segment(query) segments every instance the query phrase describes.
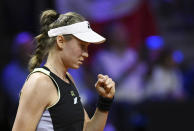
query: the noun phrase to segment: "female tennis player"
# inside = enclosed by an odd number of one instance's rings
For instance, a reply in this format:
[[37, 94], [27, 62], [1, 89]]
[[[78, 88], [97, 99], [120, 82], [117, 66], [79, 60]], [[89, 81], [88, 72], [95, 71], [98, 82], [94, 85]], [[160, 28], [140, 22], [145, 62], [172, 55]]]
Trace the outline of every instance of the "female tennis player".
[[[99, 74], [95, 87], [99, 95], [96, 111], [91, 119], [89, 117], [81, 103], [79, 95], [72, 78], [68, 71], [69, 68], [77, 69], [84, 61], [84, 59], [88, 57], [88, 46], [91, 44], [99, 44], [104, 42], [105, 38], [93, 31], [90, 26], [88, 21], [78, 14], [73, 12], [69, 12], [65, 14], [59, 14], [53, 10], [45, 10], [40, 17], [41, 33], [36, 37], [37, 45], [34, 54], [29, 63], [29, 69], [31, 72], [27, 78], [21, 91], [19, 105], [12, 131], [84, 131], [101, 131], [104, 129], [108, 115], [115, 93], [115, 83], [109, 76], [105, 75]], [[46, 63], [41, 67], [39, 67], [45, 59]]]

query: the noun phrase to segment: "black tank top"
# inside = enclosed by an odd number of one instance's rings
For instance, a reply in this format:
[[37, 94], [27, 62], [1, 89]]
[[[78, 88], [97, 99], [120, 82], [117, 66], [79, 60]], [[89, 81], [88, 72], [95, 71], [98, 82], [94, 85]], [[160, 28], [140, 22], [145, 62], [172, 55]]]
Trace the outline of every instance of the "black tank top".
[[45, 130], [50, 131], [54, 130], [55, 131], [83, 131], [84, 119], [84, 112], [82, 104], [80, 100], [79, 94], [75, 86], [71, 80], [69, 78], [67, 74], [66, 76], [70, 83], [67, 83], [60, 78], [49, 70], [48, 68], [44, 66], [43, 68], [37, 68], [31, 73], [37, 72], [41, 72], [49, 76], [55, 85], [57, 89], [59, 97], [59, 98], [58, 102], [51, 107], [49, 107], [44, 111], [37, 127], [37, 131], [41, 131]]

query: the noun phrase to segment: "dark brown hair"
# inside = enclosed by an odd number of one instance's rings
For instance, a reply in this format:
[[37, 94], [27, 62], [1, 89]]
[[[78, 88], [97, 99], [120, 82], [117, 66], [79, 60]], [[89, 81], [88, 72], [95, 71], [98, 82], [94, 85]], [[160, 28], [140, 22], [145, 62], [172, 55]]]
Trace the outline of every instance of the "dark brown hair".
[[[36, 40], [36, 48], [29, 62], [29, 64], [28, 66], [30, 73], [34, 68], [39, 67], [43, 60], [47, 55], [49, 51], [54, 45], [56, 41], [56, 37], [48, 37], [48, 31], [51, 29], [63, 26], [70, 25], [76, 23], [81, 22], [85, 20], [82, 16], [74, 12], [70, 12], [63, 14], [59, 14], [54, 10], [45, 10], [47, 11], [43, 11], [40, 17], [40, 35], [39, 35], [35, 38]], [[64, 35], [64, 37], [66, 40], [70, 40], [72, 38], [71, 35]]]

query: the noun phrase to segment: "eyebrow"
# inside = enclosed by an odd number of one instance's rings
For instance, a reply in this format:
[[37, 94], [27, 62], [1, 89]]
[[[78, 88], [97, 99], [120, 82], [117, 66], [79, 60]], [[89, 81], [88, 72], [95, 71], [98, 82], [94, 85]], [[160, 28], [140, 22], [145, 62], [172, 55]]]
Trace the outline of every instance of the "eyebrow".
[[81, 41], [80, 44], [84, 45], [88, 45], [88, 47], [91, 43]]

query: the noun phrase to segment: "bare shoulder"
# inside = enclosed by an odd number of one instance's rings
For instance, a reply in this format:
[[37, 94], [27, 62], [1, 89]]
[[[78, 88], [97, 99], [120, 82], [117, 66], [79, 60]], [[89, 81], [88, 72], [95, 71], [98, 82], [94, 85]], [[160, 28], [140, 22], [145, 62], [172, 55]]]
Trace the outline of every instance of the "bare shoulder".
[[32, 74], [31, 74], [29, 78], [25, 83], [23, 88], [22, 91], [27, 90], [37, 90], [41, 91], [42, 89], [44, 90], [48, 88], [50, 88], [50, 86], [53, 86], [52, 81], [49, 77], [49, 76], [46, 75], [42, 73], [37, 72]]
[[31, 74], [29, 78], [25, 83], [22, 89], [22, 92], [20, 98], [18, 109], [14, 125], [13, 129], [16, 130], [20, 130], [24, 131], [29, 130], [35, 130], [38, 122], [40, 120], [42, 113], [48, 106], [52, 101], [52, 97], [50, 96], [53, 96], [54, 85], [50, 79], [49, 76], [44, 75], [46, 74], [36, 72], [36, 73]]
[[55, 89], [54, 85], [52, 81], [49, 77], [49, 76], [46, 75], [42, 73], [37, 72], [32, 74], [31, 74], [29, 78], [25, 83], [22, 89], [21, 94], [21, 99], [25, 99], [25, 100], [29, 99], [33, 99], [38, 101], [42, 103], [42, 104], [46, 106], [50, 103], [50, 99], [49, 97], [53, 92]]

